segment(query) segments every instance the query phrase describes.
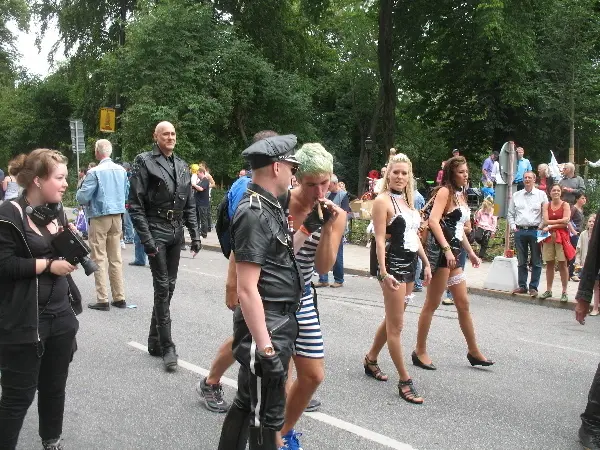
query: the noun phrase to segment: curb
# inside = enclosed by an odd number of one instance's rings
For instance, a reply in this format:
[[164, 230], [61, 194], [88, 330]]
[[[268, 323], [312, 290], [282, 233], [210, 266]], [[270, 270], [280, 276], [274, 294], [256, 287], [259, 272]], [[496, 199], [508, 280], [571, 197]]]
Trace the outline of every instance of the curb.
[[[512, 301], [519, 303], [531, 304], [554, 308], [560, 309], [571, 310], [575, 309], [576, 303], [571, 301], [564, 303], [556, 298], [541, 299], [539, 298], [533, 298], [528, 295], [519, 294], [513, 295], [509, 292], [473, 287], [468, 287], [468, 293], [478, 295]], [[365, 277], [371, 277], [369, 271], [361, 269], [348, 268], [344, 268], [344, 272], [350, 275], [353, 275]], [[207, 244], [202, 247], [203, 250], [221, 252], [221, 249], [219, 245]], [[190, 241], [185, 243], [189, 245]]]

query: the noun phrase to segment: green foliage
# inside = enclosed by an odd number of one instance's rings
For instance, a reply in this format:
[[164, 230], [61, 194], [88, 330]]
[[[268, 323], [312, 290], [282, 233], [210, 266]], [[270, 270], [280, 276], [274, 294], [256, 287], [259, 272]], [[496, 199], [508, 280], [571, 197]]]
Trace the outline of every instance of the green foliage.
[[10, 21], [14, 22], [19, 30], [24, 31], [28, 29], [29, 13], [27, 2], [24, 0], [0, 0], [0, 87], [13, 85], [18, 69], [13, 62], [17, 59], [18, 53], [14, 45], [15, 41], [15, 37], [13, 33], [7, 26]]
[[127, 103], [127, 109], [121, 116], [121, 128], [114, 138], [120, 143], [125, 158], [129, 159], [149, 145], [154, 127], [161, 120], [172, 121], [178, 133], [177, 153], [190, 162], [204, 160], [209, 163], [213, 174], [233, 177], [242, 164], [239, 154], [249, 144], [254, 133], [263, 129], [274, 129], [281, 133], [295, 132], [301, 140], [314, 139], [315, 130], [311, 122], [313, 112], [311, 102], [312, 84], [297, 75], [277, 70], [255, 51], [252, 45], [238, 38], [231, 27], [215, 21], [211, 9], [201, 4], [184, 4], [174, 1], [166, 1], [156, 6], [150, 14], [143, 16], [128, 26], [128, 42], [117, 52], [106, 55], [101, 71], [109, 91], [118, 85]]

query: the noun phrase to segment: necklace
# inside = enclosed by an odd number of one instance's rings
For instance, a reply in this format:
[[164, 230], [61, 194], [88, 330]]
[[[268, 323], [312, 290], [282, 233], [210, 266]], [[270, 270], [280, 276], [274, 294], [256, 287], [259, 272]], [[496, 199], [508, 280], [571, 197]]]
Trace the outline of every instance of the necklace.
[[400, 191], [390, 188], [390, 195], [395, 198], [398, 198], [403, 199], [404, 197], [404, 193]]

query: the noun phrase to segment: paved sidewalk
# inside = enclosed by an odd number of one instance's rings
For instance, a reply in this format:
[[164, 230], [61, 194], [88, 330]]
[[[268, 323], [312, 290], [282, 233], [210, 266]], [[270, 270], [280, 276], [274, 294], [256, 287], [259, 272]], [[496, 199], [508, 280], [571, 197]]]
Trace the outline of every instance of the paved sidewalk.
[[[528, 303], [534, 303], [558, 308], [573, 309], [575, 305], [575, 295], [578, 287], [578, 283], [569, 281], [567, 292], [569, 298], [569, 302], [565, 303], [560, 302], [559, 298], [552, 298], [544, 300], [538, 299], [534, 299], [527, 295], [519, 295], [513, 296], [508, 292], [485, 289], [483, 287], [485, 281], [491, 268], [492, 264], [488, 262], [484, 262], [478, 269], [473, 268], [467, 260], [466, 270], [467, 284], [470, 292], [474, 294], [490, 296]], [[362, 276], [370, 276], [369, 271], [369, 248], [351, 244], [347, 244], [344, 248], [344, 269], [347, 274]], [[209, 233], [207, 238], [203, 240], [203, 248], [207, 250], [221, 251], [215, 231]], [[560, 281], [560, 275], [556, 272], [552, 290], [555, 296], [560, 296], [562, 289]], [[543, 268], [539, 287], [539, 294], [543, 293], [546, 289], [546, 283], [545, 268]], [[189, 238], [186, 231], [186, 239], [189, 243]]]

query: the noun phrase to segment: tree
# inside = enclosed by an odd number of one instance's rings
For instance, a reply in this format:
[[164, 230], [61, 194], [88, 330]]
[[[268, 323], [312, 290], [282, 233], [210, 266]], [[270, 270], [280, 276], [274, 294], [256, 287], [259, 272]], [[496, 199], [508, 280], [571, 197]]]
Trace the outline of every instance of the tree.
[[12, 31], [8, 27], [8, 23], [13, 20], [18, 29], [24, 31], [28, 29], [29, 11], [27, 4], [25, 0], [0, 0], [0, 86], [9, 86], [13, 84], [16, 77], [17, 68], [13, 62], [18, 59], [18, 52], [14, 45], [15, 41], [15, 37]]

